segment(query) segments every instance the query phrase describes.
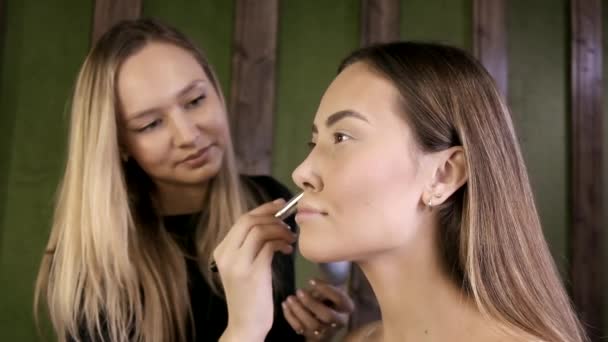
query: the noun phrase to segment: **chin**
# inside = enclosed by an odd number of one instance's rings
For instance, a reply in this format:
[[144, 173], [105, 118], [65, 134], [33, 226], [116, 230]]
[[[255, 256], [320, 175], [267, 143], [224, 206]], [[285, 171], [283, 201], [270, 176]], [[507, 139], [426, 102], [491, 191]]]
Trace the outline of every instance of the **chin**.
[[182, 183], [189, 184], [199, 184], [204, 183], [210, 180], [218, 175], [220, 171], [221, 166], [221, 162], [212, 162], [194, 170], [189, 170], [183, 173], [177, 177]]
[[298, 243], [298, 248], [301, 255], [308, 260], [315, 263], [324, 263], [348, 260], [346, 254], [336, 248], [335, 244], [328, 243], [327, 237], [321, 240], [312, 238], [307, 239], [305, 234], [301, 234]]

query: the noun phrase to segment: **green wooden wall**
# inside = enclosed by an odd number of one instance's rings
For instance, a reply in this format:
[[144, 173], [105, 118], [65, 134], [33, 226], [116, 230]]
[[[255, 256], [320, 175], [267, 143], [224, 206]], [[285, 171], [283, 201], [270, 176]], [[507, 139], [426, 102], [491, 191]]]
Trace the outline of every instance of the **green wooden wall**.
[[549, 241], [554, 256], [564, 273], [567, 269], [566, 231], [570, 217], [568, 213], [568, 203], [569, 189], [567, 180], [570, 160], [567, 155], [569, 130], [569, 68], [568, 63], [569, 45], [568, 41], [569, 21], [568, 2], [564, 0], [511, 0], [508, 9], [510, 13], [508, 22], [509, 30], [508, 42], [509, 50], [509, 100], [519, 137], [527, 164], [546, 236]]
[[[31, 314], [33, 283], [43, 247], [47, 238], [54, 194], [64, 160], [67, 121], [66, 106], [77, 70], [88, 48], [94, 1], [56, 0], [51, 3], [31, 0], [5, 0], [6, 28], [0, 50], [0, 341], [37, 341]], [[568, 87], [568, 0], [510, 0], [508, 6], [509, 98], [547, 237], [562, 272], [567, 269], [566, 231], [568, 223]], [[280, 5], [278, 48], [277, 89], [273, 175], [295, 190], [290, 173], [304, 157], [312, 120], [321, 95], [333, 77], [339, 60], [359, 44], [359, 6], [356, 0], [283, 0]], [[184, 1], [143, 0], [143, 15], [158, 17], [175, 25], [197, 41], [207, 53], [218, 74], [228, 99], [231, 62], [234, 2], [226, 0]], [[401, 38], [443, 41], [471, 50], [472, 40], [472, 0], [402, 0], [401, 17]], [[297, 265], [299, 285], [316, 272], [315, 266], [299, 258]], [[608, 103], [605, 109], [605, 175], [608, 168]], [[608, 223], [608, 181], [604, 180], [606, 217]], [[608, 51], [608, 28], [604, 27], [605, 51]], [[608, 80], [608, 57], [604, 74]], [[602, 10], [608, 23], [608, 8]], [[608, 86], [604, 93], [608, 100]]]
[[77, 0], [58, 0], [52, 2], [30, 1], [5, 1], [6, 30], [4, 36], [4, 44], [1, 48], [0, 109], [0, 154], [0, 243], [0, 341], [37, 341], [31, 313], [33, 286], [39, 261], [47, 238], [52, 209], [53, 198], [64, 160], [66, 136], [66, 105], [77, 70], [87, 51], [89, 26], [92, 13], [92, 2]]

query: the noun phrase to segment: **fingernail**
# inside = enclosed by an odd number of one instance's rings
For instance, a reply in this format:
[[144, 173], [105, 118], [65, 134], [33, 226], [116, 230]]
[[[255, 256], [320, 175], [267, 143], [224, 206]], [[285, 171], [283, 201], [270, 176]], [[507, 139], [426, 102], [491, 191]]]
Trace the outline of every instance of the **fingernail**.
[[297, 296], [301, 298], [304, 297], [304, 294], [302, 290], [297, 290]]
[[287, 305], [285, 301], [283, 301], [282, 304], [283, 309], [286, 309], [287, 307]]
[[310, 285], [315, 286], [316, 286], [317, 283], [316, 282], [314, 279], [310, 279], [309, 282]]
[[272, 202], [275, 204], [279, 204], [284, 202], [285, 200], [281, 198], [277, 199]]
[[300, 335], [303, 335], [304, 334], [304, 330], [299, 330], [296, 332]]
[[331, 327], [334, 328], [338, 327], [337, 326], [337, 324], [335, 323], [331, 323]]
[[314, 333], [314, 335], [318, 336], [320, 333], [318, 330], [315, 330]]
[[294, 303], [295, 301], [293, 297], [291, 296], [289, 296], [287, 300], [289, 303]]

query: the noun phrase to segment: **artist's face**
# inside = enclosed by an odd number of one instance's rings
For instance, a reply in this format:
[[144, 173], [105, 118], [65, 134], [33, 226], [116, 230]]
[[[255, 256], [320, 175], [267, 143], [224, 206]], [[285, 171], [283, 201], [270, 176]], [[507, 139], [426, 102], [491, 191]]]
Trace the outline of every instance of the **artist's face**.
[[224, 103], [201, 66], [189, 52], [172, 44], [152, 42], [130, 57], [121, 66], [117, 82], [117, 90], [120, 107], [121, 134], [123, 138], [124, 151], [129, 158], [133, 158], [155, 183], [186, 185], [204, 183], [218, 173], [224, 157], [224, 152], [229, 144], [229, 131]]

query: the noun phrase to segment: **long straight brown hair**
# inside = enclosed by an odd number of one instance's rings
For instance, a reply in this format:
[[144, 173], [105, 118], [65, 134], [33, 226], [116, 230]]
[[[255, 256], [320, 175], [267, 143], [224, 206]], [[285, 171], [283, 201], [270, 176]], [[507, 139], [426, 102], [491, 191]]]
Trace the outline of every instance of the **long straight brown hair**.
[[[116, 87], [117, 74], [124, 61], [151, 42], [161, 42], [174, 45], [190, 53], [202, 67], [220, 98], [224, 101], [218, 81], [204, 54], [186, 37], [176, 30], [155, 20], [141, 19], [119, 23], [102, 36], [89, 53], [79, 73], [72, 100], [67, 164], [59, 190], [50, 237], [41, 264], [36, 285], [34, 308], [37, 322], [42, 298], [46, 302], [49, 314], [59, 341], [87, 336], [100, 338], [104, 336], [112, 341], [184, 341], [188, 335], [185, 327], [192, 317], [188, 294], [187, 273], [183, 253], [165, 229], [154, 203], [154, 188], [150, 179], [134, 162], [123, 163], [120, 158]], [[213, 251], [239, 216], [252, 205], [251, 194], [240, 183], [231, 142], [229, 142], [219, 174], [208, 182], [205, 201], [207, 213], [201, 221], [196, 236], [198, 257], [202, 272], [208, 283], [219, 293], [221, 285], [218, 278], [207, 267]]]
[[363, 62], [394, 84], [400, 94], [399, 102], [405, 120], [412, 129], [417, 143], [423, 151], [432, 152], [460, 145], [464, 148], [469, 181], [438, 209], [442, 231], [439, 244], [444, 255], [446, 268], [467, 294], [473, 297], [481, 313], [498, 321], [506, 330], [519, 335], [523, 333], [545, 341], [581, 342], [587, 340], [559, 276], [543, 235], [527, 173], [509, 111], [490, 76], [480, 63], [464, 51], [453, 47], [421, 42], [401, 42], [373, 46], [356, 51], [344, 60], [340, 67], [340, 71], [352, 63]]

